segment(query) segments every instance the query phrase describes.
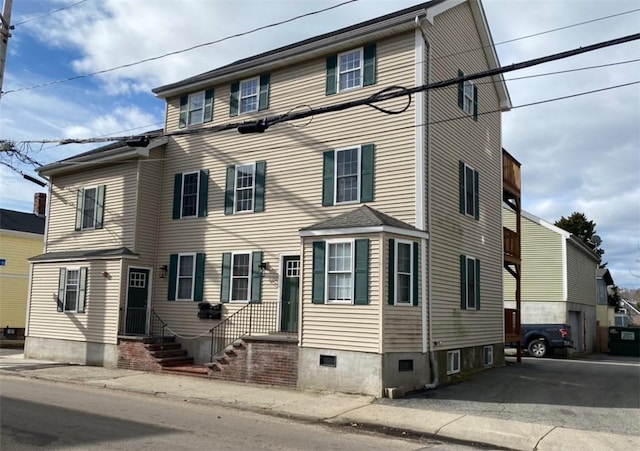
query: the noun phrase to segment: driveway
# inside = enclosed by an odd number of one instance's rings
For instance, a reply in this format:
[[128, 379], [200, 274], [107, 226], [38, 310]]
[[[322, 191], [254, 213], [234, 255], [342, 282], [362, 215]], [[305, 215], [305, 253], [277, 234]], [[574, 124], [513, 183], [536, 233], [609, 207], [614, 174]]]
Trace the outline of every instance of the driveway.
[[507, 357], [507, 366], [487, 370], [462, 383], [438, 388], [434, 390], [418, 392], [401, 399], [380, 399], [378, 403], [420, 409], [428, 409], [536, 423], [579, 429], [633, 435], [640, 435], [640, 360], [636, 357], [618, 357], [599, 354], [579, 359], [538, 359], [525, 357], [520, 364], [515, 363], [515, 358]]

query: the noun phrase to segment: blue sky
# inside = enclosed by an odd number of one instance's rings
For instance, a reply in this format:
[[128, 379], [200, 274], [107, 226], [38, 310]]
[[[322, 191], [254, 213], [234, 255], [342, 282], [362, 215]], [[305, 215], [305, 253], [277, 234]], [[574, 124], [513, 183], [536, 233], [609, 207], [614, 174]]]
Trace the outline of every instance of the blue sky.
[[[93, 148], [89, 145], [21, 144], [28, 140], [126, 135], [162, 127], [164, 114], [163, 103], [152, 95], [151, 89], [249, 56], [419, 3], [414, 0], [357, 0], [333, 10], [192, 51], [100, 75], [33, 89], [35, 85], [102, 70], [183, 49], [341, 3], [335, 0], [89, 0], [46, 16], [50, 11], [74, 4], [80, 0], [18, 0], [13, 3], [12, 24], [16, 25], [10, 40], [0, 110], [0, 138], [15, 141], [36, 161], [46, 164]], [[503, 115], [503, 145], [522, 163], [523, 208], [550, 223], [577, 210], [596, 222], [608, 265], [618, 286], [640, 288], [640, 84], [510, 111]], [[514, 106], [640, 80], [640, 62], [627, 62], [640, 57], [640, 42], [636, 41], [505, 75]], [[636, 0], [484, 0], [483, 4], [494, 41], [498, 43], [638, 9]], [[501, 63], [505, 65], [639, 32], [640, 11], [636, 11], [496, 46]], [[0, 164], [0, 207], [31, 212], [33, 194], [41, 189], [7, 167]], [[618, 62], [625, 64], [517, 80], [513, 78]], [[14, 159], [3, 159], [19, 170], [35, 175], [32, 168]]]

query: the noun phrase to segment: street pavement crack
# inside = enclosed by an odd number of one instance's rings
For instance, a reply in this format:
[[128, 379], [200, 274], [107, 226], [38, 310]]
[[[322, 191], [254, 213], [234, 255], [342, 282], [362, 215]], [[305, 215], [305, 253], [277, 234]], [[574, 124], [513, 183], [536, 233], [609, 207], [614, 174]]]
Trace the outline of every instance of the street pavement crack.
[[554, 426], [553, 428], [546, 433], [537, 441], [535, 447], [534, 445], [533, 451], [539, 450], [538, 449], [538, 447], [541, 441], [546, 437], [553, 431], [557, 428]]
[[435, 436], [439, 435], [440, 431], [445, 427], [467, 416], [468, 415], [462, 415], [459, 417], [454, 419], [447, 423], [443, 425], [435, 431], [434, 436]]

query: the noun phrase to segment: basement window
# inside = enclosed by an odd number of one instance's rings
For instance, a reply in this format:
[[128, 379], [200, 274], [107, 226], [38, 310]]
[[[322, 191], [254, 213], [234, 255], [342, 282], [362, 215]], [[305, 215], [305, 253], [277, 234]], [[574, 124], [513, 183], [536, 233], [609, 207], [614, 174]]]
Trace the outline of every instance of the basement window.
[[493, 364], [493, 346], [488, 345], [490, 346], [484, 346], [483, 349], [483, 363], [485, 367], [488, 366], [492, 366]]
[[412, 372], [413, 370], [413, 359], [404, 359], [398, 361], [398, 371], [401, 372]]
[[336, 356], [326, 355], [320, 355], [320, 359], [319, 362], [320, 366], [336, 367], [337, 365], [337, 358]]
[[447, 375], [455, 374], [460, 372], [460, 350], [453, 351], [447, 351]]

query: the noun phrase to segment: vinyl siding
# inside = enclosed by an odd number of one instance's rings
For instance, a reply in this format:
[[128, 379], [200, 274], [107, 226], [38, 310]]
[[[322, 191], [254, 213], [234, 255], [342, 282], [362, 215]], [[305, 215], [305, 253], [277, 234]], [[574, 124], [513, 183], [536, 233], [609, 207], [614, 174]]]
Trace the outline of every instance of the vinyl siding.
[[[101, 260], [90, 262], [69, 262], [62, 265], [55, 263], [38, 263], [33, 265], [33, 271], [30, 316], [29, 321], [29, 337], [50, 338], [111, 344], [116, 344], [117, 340], [120, 289], [121, 285], [121, 264], [119, 260]], [[83, 266], [88, 266], [86, 302], [86, 313], [57, 312], [57, 301], [59, 270], [61, 266], [77, 268]], [[109, 278], [101, 275], [105, 271], [109, 273]]]
[[[115, 248], [123, 246], [134, 249], [134, 232], [136, 212], [137, 165], [133, 161], [107, 167], [53, 177], [50, 210], [48, 219], [47, 252], [93, 249]], [[103, 228], [78, 231], [75, 230], [77, 192], [79, 188], [93, 187], [106, 184]]]
[[136, 202], [136, 207], [135, 252], [139, 254], [139, 258], [136, 262], [136, 265], [153, 266], [155, 262], [155, 255], [157, 239], [157, 229], [159, 214], [160, 196], [162, 180], [162, 167], [163, 149], [154, 149], [151, 153], [149, 159], [142, 159], [138, 161], [139, 178]]
[[[388, 305], [388, 294], [389, 272], [388, 268], [389, 256], [389, 238], [406, 241], [417, 242], [420, 250], [421, 246], [420, 240], [394, 235], [384, 235], [384, 262], [382, 266], [383, 282], [383, 288], [381, 301], [383, 313], [383, 352], [415, 352], [422, 349], [422, 322], [421, 318], [422, 312], [422, 292], [420, 279], [418, 293], [419, 305]], [[422, 265], [422, 255], [419, 251], [418, 268]], [[420, 273], [415, 275], [420, 278]]]
[[380, 352], [380, 338], [381, 322], [380, 307], [381, 303], [380, 282], [380, 235], [361, 235], [357, 236], [331, 237], [331, 239], [356, 239], [369, 238], [369, 305], [317, 304], [311, 304], [311, 299], [313, 248], [312, 243], [321, 238], [306, 238], [304, 249], [303, 283], [301, 289], [302, 297], [305, 301], [302, 306], [302, 329], [304, 333], [300, 345], [304, 347], [322, 348], [368, 352]]
[[0, 327], [25, 328], [26, 305], [28, 293], [29, 265], [27, 258], [43, 253], [43, 236], [39, 235], [16, 232], [8, 232], [0, 231], [0, 256], [7, 261], [4, 266], [0, 266]]
[[[523, 302], [530, 301], [542, 302], [547, 301], [564, 301], [564, 260], [563, 249], [565, 245], [565, 239], [561, 234], [522, 216], [521, 221], [521, 252], [522, 256], [521, 277], [521, 298]], [[515, 300], [515, 279], [505, 271], [504, 276], [504, 286], [505, 300], [510, 301]], [[515, 231], [515, 214], [507, 209], [503, 209], [504, 225]], [[593, 282], [595, 287], [595, 269]]]
[[[234, 131], [173, 138], [168, 142], [162, 183], [157, 265], [169, 264], [169, 254], [185, 252], [206, 252], [204, 298], [212, 303], [220, 302], [221, 257], [224, 252], [261, 250], [273, 269], [263, 278], [262, 301], [278, 301], [279, 258], [282, 253], [294, 254], [300, 251], [299, 229], [358, 207], [360, 203], [322, 207], [322, 171], [324, 151], [369, 143], [375, 144], [375, 194], [370, 206], [413, 225], [415, 218], [415, 148], [413, 105], [405, 114], [385, 115], [365, 106], [343, 112], [319, 115], [311, 120], [296, 121], [296, 128], [285, 124], [274, 126], [263, 134], [241, 135]], [[228, 118], [229, 85], [215, 86], [213, 125], [286, 112], [297, 105], [326, 105], [364, 97], [392, 84], [412, 86], [414, 82], [414, 36], [412, 32], [377, 42], [378, 84], [325, 97], [325, 58], [317, 58], [299, 66], [271, 72], [270, 110]], [[224, 196], [227, 165], [266, 160], [265, 212], [224, 215]], [[209, 169], [208, 217], [172, 220], [173, 174], [198, 169]], [[153, 300], [154, 309], [179, 333], [194, 336], [207, 331], [212, 322], [196, 319], [196, 303], [167, 301], [167, 279], [157, 279]], [[179, 99], [173, 97], [168, 104], [168, 129], [177, 128]], [[371, 313], [371, 325], [361, 327], [367, 342], [374, 328], [379, 336], [379, 312]], [[406, 99], [385, 103], [385, 108], [400, 109]], [[225, 315], [237, 310], [239, 304], [225, 304]], [[377, 343], [362, 345], [367, 349], [379, 349]], [[317, 336], [311, 341], [318, 344], [321, 340]], [[311, 302], [303, 296], [302, 302]]]
[[[502, 184], [501, 123], [500, 113], [480, 115], [476, 122], [458, 107], [456, 85], [432, 91], [432, 113], [430, 131], [431, 155], [431, 221], [432, 283], [431, 304], [433, 339], [437, 344], [436, 351], [503, 341], [502, 264], [501, 188]], [[469, 5], [464, 3], [436, 17], [434, 27], [425, 27], [432, 50], [432, 81], [439, 81], [457, 77], [459, 68], [468, 74], [489, 69], [484, 53], [478, 50], [482, 47]], [[460, 305], [460, 267], [459, 258], [460, 254], [480, 259], [481, 310], [461, 310]], [[459, 213], [458, 162], [461, 160], [479, 172], [480, 220]], [[499, 102], [494, 86], [480, 79], [477, 83], [479, 91], [479, 112], [498, 110]]]
[[573, 303], [595, 306], [597, 300], [596, 277], [597, 264], [595, 259], [589, 255], [570, 240], [567, 240], [567, 267], [568, 271], [567, 280], [567, 301]]

